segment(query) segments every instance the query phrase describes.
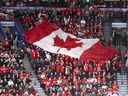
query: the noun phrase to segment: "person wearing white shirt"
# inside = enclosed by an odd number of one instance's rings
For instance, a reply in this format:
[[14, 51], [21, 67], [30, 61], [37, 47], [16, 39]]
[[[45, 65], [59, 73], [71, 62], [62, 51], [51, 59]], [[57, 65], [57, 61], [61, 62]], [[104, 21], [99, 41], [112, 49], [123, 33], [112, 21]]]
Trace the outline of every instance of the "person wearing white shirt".
[[8, 86], [10, 86], [14, 85], [14, 82], [10, 79], [8, 82]]

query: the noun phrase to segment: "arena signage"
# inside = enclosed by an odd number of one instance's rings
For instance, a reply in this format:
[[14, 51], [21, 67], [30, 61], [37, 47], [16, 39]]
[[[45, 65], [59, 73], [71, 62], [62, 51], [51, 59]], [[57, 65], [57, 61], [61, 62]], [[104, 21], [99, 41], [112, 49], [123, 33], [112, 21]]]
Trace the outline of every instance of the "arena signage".
[[112, 27], [115, 28], [127, 28], [127, 23], [112, 23]]
[[2, 21], [0, 22], [1, 26], [4, 26], [11, 27], [15, 26], [15, 22], [11, 21]]

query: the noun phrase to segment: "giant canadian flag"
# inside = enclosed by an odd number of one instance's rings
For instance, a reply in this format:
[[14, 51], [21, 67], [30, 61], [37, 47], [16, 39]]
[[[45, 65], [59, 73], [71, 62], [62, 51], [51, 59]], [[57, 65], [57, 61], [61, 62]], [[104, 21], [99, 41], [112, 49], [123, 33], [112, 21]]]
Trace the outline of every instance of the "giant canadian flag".
[[[91, 56], [91, 59], [96, 59], [102, 56], [107, 54], [108, 56], [108, 49], [106, 52], [106, 49], [99, 47], [103, 50], [102, 51], [101, 53], [99, 48], [98, 52], [99, 51], [98, 53], [95, 53], [95, 45], [96, 47], [101, 44], [99, 44], [99, 39], [84, 39], [78, 38], [75, 36], [71, 34], [65, 32], [60, 28], [55, 25], [56, 24], [51, 23], [47, 20], [44, 20], [43, 22], [39, 24], [35, 27], [27, 31], [25, 35], [26, 37], [26, 41], [39, 47], [43, 49], [52, 53], [61, 54], [67, 55], [71, 57], [86, 60], [88, 58], [90, 58], [88, 52], [90, 52], [90, 50], [93, 50], [92, 54], [93, 58]], [[112, 56], [116, 54], [114, 53], [113, 53]], [[107, 59], [109, 58], [104, 57]], [[94, 51], [94, 55], [93, 53]], [[84, 58], [85, 57], [87, 58]]]

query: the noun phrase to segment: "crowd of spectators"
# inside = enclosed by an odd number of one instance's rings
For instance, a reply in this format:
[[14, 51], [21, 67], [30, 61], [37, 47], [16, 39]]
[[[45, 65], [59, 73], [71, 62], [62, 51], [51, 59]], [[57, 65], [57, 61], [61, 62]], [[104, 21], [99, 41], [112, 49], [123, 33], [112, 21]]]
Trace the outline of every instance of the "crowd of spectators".
[[[84, 62], [74, 58], [67, 56], [59, 54], [52, 54], [34, 46], [31, 47], [27, 46], [29, 50], [25, 50], [19, 49], [24, 47], [19, 43], [20, 48], [16, 50], [13, 45], [13, 41], [7, 39], [2, 42], [0, 47], [0, 96], [6, 96], [4, 95], [15, 96], [37, 96], [36, 92], [33, 88], [31, 84], [31, 74], [26, 71], [24, 67], [23, 60], [26, 51], [30, 53], [28, 56], [33, 68], [35, 71], [43, 89], [48, 96], [110, 96], [114, 94], [118, 96], [119, 95], [118, 90], [119, 88], [117, 82], [117, 73], [121, 72], [122, 69], [125, 65], [121, 62], [121, 58], [116, 55], [113, 59], [102, 64], [98, 64], [97, 62], [92, 61]], [[109, 12], [101, 11], [97, 6], [93, 5], [89, 7], [84, 5], [88, 3], [83, 0], [53, 0], [37, 0], [4, 0], [6, 1], [0, 0], [1, 4], [4, 6], [43, 6], [66, 7], [70, 7], [72, 8], [56, 9], [52, 8], [48, 10], [44, 9], [38, 10], [12, 10], [0, 11], [0, 21], [5, 20], [14, 20], [21, 23], [26, 32], [29, 28], [35, 27], [37, 23], [41, 22], [45, 18], [47, 18], [65, 31], [72, 34], [82, 38], [90, 38], [103, 37], [104, 33], [104, 22], [107, 20], [113, 20], [115, 17], [126, 20], [128, 16], [126, 12], [120, 12], [118, 13], [110, 11]], [[123, 7], [127, 7], [127, 1], [126, 3], [122, 3]], [[73, 7], [86, 7], [85, 9], [75, 8]], [[114, 7], [114, 4], [109, 4], [108, 7]], [[37, 53], [33, 57], [33, 51]], [[105, 5], [102, 1], [101, 4]], [[118, 7], [117, 5], [115, 2], [115, 6]], [[10, 39], [14, 39], [13, 37]], [[127, 55], [126, 58], [127, 60]]]
[[95, 4], [101, 6], [107, 7], [111, 7], [116, 8], [114, 7], [121, 8], [126, 8], [128, 7], [127, 4], [128, 3], [127, 0], [123, 0], [109, 1], [105, 0], [107, 1], [101, 0], [24, 0], [20, 1], [14, 0], [1, 0], [0, 2], [1, 6], [5, 6], [10, 7], [10, 6], [12, 7], [16, 7], [31, 6], [42, 6], [49, 7], [47, 6], [52, 7], [73, 7], [86, 8], [84, 7], [90, 5]]
[[114, 22], [118, 20], [120, 20], [126, 22], [128, 17], [127, 13], [127, 9], [126, 11], [108, 11], [102, 10], [97, 6], [99, 5], [92, 4], [91, 6], [87, 6], [85, 9], [79, 8], [67, 8], [59, 9], [51, 8], [47, 9], [47, 8], [35, 10], [15, 10], [4, 10], [4, 12], [0, 12], [1, 13], [6, 13], [0, 15], [0, 20], [7, 17], [11, 18], [13, 20], [19, 20], [23, 26], [25, 30], [29, 30], [27, 29], [34, 27], [37, 23], [39, 21], [43, 19], [43, 17], [48, 17], [48, 18], [50, 21], [55, 23], [66, 32], [68, 32], [75, 35], [89, 38], [96, 37], [100, 37], [104, 35], [104, 22]]
[[23, 50], [20, 48], [16, 48], [18, 47], [14, 46], [13, 40], [8, 40], [10, 39], [6, 38], [1, 41], [0, 42], [0, 96], [38, 96], [37, 92], [35, 90], [32, 85], [31, 80], [31, 73], [27, 72], [24, 66], [24, 64], [23, 60], [25, 55]]
[[49, 96], [108, 96], [112, 94], [116, 94], [113, 96], [119, 96], [118, 89], [119, 88], [117, 82], [117, 74], [115, 73], [120, 73], [122, 69], [123, 65], [120, 59], [120, 57], [116, 56], [111, 60], [107, 62], [104, 64], [98, 64], [97, 62], [89, 61], [85, 63], [85, 62], [79, 60], [65, 55], [57, 54], [50, 53], [39, 48], [34, 46], [34, 47], [29, 48], [34, 51], [34, 55], [33, 56], [33, 52], [28, 52], [32, 54], [28, 57], [30, 57], [30, 61], [32, 65], [32, 66], [36, 73], [38, 77], [43, 89], [44, 89], [46, 94]]
[[1, 0], [1, 5], [4, 6], [16, 6], [14, 7], [19, 6], [17, 7], [21, 6], [19, 7], [24, 6], [42, 6], [57, 7], [83, 7], [92, 2], [88, 0], [24, 0], [20, 1], [14, 0]]
[[26, 30], [33, 27], [37, 24], [37, 22], [41, 20], [45, 17], [47, 17], [50, 22], [52, 22], [57, 23], [55, 24], [64, 30], [64, 31], [75, 35], [89, 38], [92, 37], [98, 37], [103, 36], [104, 31], [103, 28], [104, 19], [103, 17], [103, 13], [102, 11], [98, 11], [99, 9], [95, 6], [93, 6], [87, 10], [77, 9], [71, 9], [55, 10], [42, 10], [26, 11], [28, 10], [22, 11], [14, 11], [15, 17], [19, 20]]

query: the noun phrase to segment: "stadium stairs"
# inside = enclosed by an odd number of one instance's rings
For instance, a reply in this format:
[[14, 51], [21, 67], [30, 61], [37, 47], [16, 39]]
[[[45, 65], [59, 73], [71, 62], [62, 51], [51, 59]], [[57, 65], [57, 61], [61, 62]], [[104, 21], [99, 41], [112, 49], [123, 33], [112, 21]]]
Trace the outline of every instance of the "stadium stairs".
[[[32, 82], [32, 85], [37, 92], [38, 92], [39, 96], [46, 96], [43, 89], [41, 87], [40, 82], [39, 82], [35, 73], [32, 68], [30, 63], [27, 57], [27, 55], [24, 59], [24, 65], [25, 63], [24, 67], [25, 65], [26, 70], [32, 74], [31, 78]], [[21, 22], [17, 22], [15, 28], [16, 26], [17, 32], [21, 33], [18, 35], [23, 36], [24, 32], [24, 30], [21, 24], [19, 23]], [[21, 38], [22, 38], [22, 37], [21, 36]]]
[[119, 87], [119, 92], [121, 95], [122, 96], [126, 96], [127, 93], [128, 95], [128, 73], [123, 72], [121, 73], [117, 73], [117, 80]]
[[27, 71], [28, 71], [32, 74], [31, 78], [33, 87], [34, 87], [37, 92], [38, 92], [39, 96], [46, 96], [43, 90], [40, 85], [40, 82], [39, 82], [35, 73], [32, 68], [28, 59], [27, 56], [24, 58], [24, 64], [26, 65], [24, 65]]

